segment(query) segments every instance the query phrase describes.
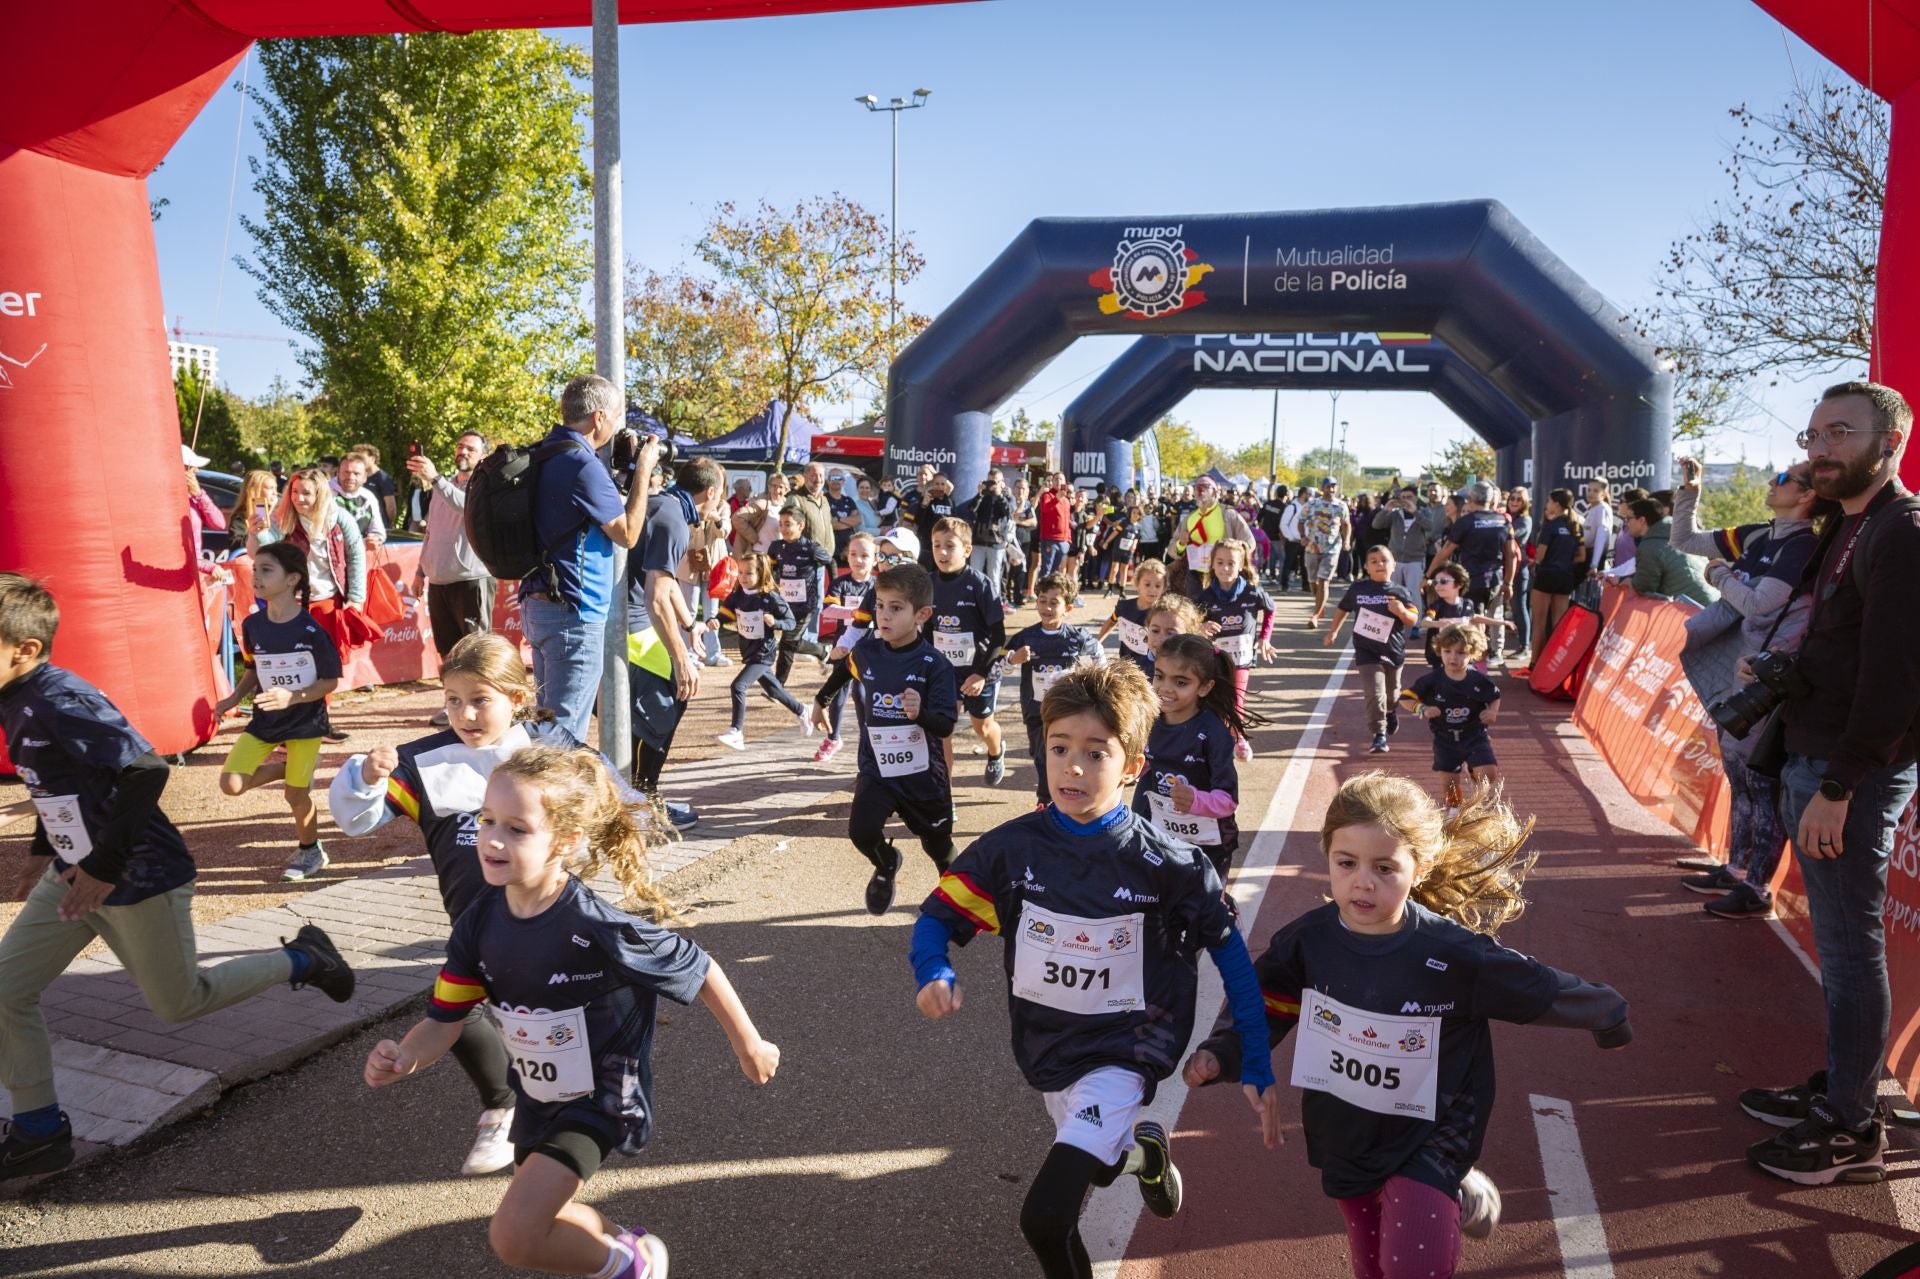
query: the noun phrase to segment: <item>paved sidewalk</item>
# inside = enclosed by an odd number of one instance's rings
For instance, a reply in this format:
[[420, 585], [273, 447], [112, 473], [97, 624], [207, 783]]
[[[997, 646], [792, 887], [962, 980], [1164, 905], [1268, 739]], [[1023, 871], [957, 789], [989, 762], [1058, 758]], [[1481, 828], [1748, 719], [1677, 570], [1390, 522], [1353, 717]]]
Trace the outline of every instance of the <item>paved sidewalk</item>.
[[[201, 962], [275, 948], [307, 921], [324, 928], [356, 970], [356, 993], [343, 1005], [284, 985], [198, 1020], [171, 1025], [153, 1015], [134, 983], [107, 950], [77, 960], [47, 991], [41, 1004], [54, 1041], [56, 1088], [74, 1127], [79, 1162], [123, 1146], [209, 1108], [227, 1089], [290, 1066], [425, 994], [442, 960], [449, 926], [429, 863], [424, 855], [400, 866], [377, 870], [294, 899], [290, 904], [197, 925]], [[654, 871], [672, 890], [671, 876], [756, 833], [851, 788], [854, 760], [851, 751], [830, 765], [749, 753], [668, 768], [662, 792], [694, 806], [702, 820], [687, 838], [659, 847], [652, 858]], [[0, 1114], [11, 1113], [10, 1097], [0, 1088]]]

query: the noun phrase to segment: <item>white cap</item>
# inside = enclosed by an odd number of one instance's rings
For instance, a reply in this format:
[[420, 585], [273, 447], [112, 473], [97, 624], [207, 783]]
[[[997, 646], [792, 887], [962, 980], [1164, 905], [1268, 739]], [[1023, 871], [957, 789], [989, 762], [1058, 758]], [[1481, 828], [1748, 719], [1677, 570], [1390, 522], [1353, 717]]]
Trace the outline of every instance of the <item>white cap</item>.
[[184, 442], [181, 447], [183, 465], [197, 468], [206, 466], [209, 462], [208, 458], [195, 453]]
[[881, 542], [891, 542], [898, 551], [916, 560], [920, 552], [920, 545], [917, 533], [903, 525], [881, 532], [880, 537]]

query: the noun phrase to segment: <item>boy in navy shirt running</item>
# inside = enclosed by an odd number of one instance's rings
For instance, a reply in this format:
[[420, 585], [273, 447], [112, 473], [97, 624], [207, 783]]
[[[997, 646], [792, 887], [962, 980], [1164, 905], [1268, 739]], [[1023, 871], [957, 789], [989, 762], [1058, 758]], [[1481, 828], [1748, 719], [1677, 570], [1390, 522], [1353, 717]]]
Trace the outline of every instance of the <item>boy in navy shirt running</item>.
[[1223, 976], [1246, 1069], [1239, 1076], [1270, 1148], [1278, 1137], [1277, 1108], [1261, 1002], [1249, 955], [1210, 862], [1191, 846], [1163, 834], [1126, 807], [1124, 791], [1140, 773], [1157, 703], [1143, 675], [1130, 662], [1078, 668], [1058, 681], [1042, 703], [1052, 804], [988, 832], [962, 853], [922, 905], [911, 953], [922, 1014], [937, 1020], [959, 1010], [963, 997], [947, 949], [984, 933], [1001, 936], [1016, 1062], [1029, 1085], [1040, 1092], [1056, 1128], [1056, 1138], [1032, 1182], [1021, 1213], [1020, 1227], [1048, 1279], [1091, 1279], [1091, 1263], [1077, 1225], [1088, 1188], [1134, 1174], [1148, 1210], [1171, 1218], [1182, 1204], [1182, 1183], [1164, 1127], [1135, 1119], [1174, 1068], [1194, 1029], [1198, 953], [1205, 949]]
[[1039, 621], [1008, 640], [1007, 665], [1021, 668], [1020, 703], [1036, 774], [1036, 796], [1041, 807], [1050, 801], [1040, 706], [1051, 687], [1083, 660], [1101, 661], [1104, 656], [1097, 637], [1087, 629], [1066, 623], [1067, 603], [1073, 593], [1073, 583], [1062, 574], [1056, 573], [1040, 578], [1033, 597]]
[[1445, 776], [1445, 803], [1451, 810], [1463, 806], [1463, 779], [1482, 785], [1497, 784], [1500, 774], [1488, 730], [1498, 717], [1500, 691], [1490, 678], [1469, 665], [1485, 655], [1487, 647], [1484, 631], [1470, 622], [1458, 622], [1444, 627], [1434, 641], [1442, 662], [1441, 669], [1427, 673], [1402, 695], [1411, 710], [1417, 710], [1428, 720], [1434, 736], [1434, 771]]
[[814, 725], [826, 731], [832, 699], [851, 682], [856, 685], [856, 710], [861, 733], [858, 769], [849, 818], [849, 838], [875, 868], [864, 893], [867, 911], [882, 916], [892, 905], [902, 854], [884, 835], [888, 818], [896, 813], [920, 842], [937, 869], [944, 871], [953, 853], [953, 811], [948, 762], [940, 746], [954, 729], [958, 703], [953, 666], [921, 633], [932, 613], [933, 585], [927, 571], [906, 562], [887, 569], [877, 577], [872, 599], [874, 633], [858, 641], [845, 662], [837, 664], [815, 697]]
[[1397, 732], [1400, 675], [1405, 659], [1406, 628], [1419, 624], [1418, 602], [1409, 589], [1392, 581], [1396, 563], [1392, 552], [1384, 544], [1368, 549], [1363, 577], [1356, 579], [1337, 605], [1332, 623], [1323, 639], [1323, 646], [1333, 646], [1346, 616], [1354, 616], [1353, 649], [1366, 686], [1368, 720], [1372, 753], [1387, 753], [1387, 737]]
[[[987, 752], [984, 779], [989, 786], [998, 785], [1005, 775], [1003, 730], [995, 717], [1001, 680], [1001, 659], [1006, 648], [1005, 609], [996, 584], [968, 565], [972, 547], [972, 527], [961, 519], [949, 517], [934, 522], [932, 534], [933, 582], [933, 611], [924, 628], [927, 638], [953, 666], [962, 705]], [[950, 737], [942, 744], [950, 771], [952, 763], [952, 743]]]
[[282, 949], [243, 955], [204, 969], [198, 965], [192, 922], [194, 862], [179, 832], [158, 807], [169, 767], [98, 688], [49, 661], [60, 610], [45, 586], [23, 575], [0, 572], [0, 725], [9, 755], [38, 813], [18, 894], [26, 901], [0, 940], [0, 1085], [9, 1093], [15, 1111], [0, 1143], [0, 1179], [56, 1171], [73, 1160], [72, 1128], [55, 1094], [52, 1049], [39, 1001], [46, 988], [95, 940], [104, 940], [139, 987], [154, 1013], [170, 1023], [196, 1019], [283, 982], [313, 986], [340, 1003], [352, 996], [355, 977], [325, 932], [309, 923]]

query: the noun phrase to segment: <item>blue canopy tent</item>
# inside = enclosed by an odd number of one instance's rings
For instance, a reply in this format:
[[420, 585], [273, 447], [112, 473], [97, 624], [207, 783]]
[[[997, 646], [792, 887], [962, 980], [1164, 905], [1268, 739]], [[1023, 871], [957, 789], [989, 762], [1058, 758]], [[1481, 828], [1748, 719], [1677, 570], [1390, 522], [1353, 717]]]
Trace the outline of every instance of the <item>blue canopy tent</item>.
[[[773, 464], [785, 404], [773, 399], [757, 414], [732, 430], [716, 438], [688, 446], [684, 451], [686, 456], [712, 458], [723, 463]], [[804, 465], [810, 460], [813, 439], [821, 429], [796, 410], [788, 420], [788, 437], [784, 460], [787, 465]]]

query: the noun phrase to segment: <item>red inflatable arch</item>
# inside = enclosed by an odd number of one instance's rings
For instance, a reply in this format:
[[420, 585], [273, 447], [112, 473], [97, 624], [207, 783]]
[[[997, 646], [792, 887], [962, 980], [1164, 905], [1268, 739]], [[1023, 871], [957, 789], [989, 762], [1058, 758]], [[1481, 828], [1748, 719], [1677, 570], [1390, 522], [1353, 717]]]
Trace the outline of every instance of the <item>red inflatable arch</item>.
[[[92, 0], [14, 5], [0, 49], [0, 533], [0, 566], [47, 579], [63, 605], [59, 658], [108, 691], [159, 750], [181, 751], [211, 736], [213, 696], [188, 525], [145, 179], [257, 38], [587, 25], [589, 0]], [[1897, 387], [1920, 385], [1920, 191], [1920, 0], [1759, 0], [1761, 6], [1894, 105], [1893, 150], [1880, 267], [1876, 373]], [[905, 6], [932, 0], [632, 0], [620, 5], [623, 22], [638, 23]], [[1920, 449], [1907, 460], [1910, 484], [1920, 470]]]

